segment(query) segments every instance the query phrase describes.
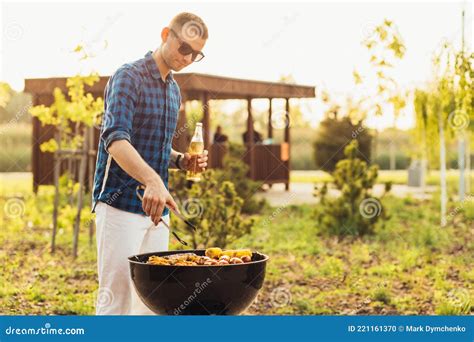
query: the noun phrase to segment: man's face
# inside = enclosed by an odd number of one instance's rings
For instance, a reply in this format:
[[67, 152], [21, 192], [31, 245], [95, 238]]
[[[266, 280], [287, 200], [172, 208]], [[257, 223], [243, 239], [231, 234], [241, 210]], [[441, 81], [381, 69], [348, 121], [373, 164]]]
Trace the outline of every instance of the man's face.
[[[187, 44], [196, 52], [202, 51], [205, 45], [206, 40], [199, 37], [187, 37], [182, 34], [182, 29], [171, 29], [167, 27], [163, 29], [162, 34], [163, 43], [161, 52], [164, 60], [171, 70], [175, 71], [179, 71], [193, 62], [193, 54], [191, 53], [184, 55], [179, 51], [182, 46]], [[200, 59], [198, 55], [196, 59]]]

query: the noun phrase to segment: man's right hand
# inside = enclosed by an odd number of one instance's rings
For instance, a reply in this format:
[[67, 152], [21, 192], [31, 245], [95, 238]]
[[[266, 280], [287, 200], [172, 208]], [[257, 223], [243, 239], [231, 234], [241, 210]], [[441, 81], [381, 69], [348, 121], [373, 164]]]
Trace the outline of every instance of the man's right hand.
[[173, 198], [163, 183], [161, 179], [147, 184], [144, 193], [142, 204], [143, 209], [145, 212], [151, 219], [156, 226], [160, 222], [163, 211], [166, 205], [171, 209], [179, 212], [178, 207]]

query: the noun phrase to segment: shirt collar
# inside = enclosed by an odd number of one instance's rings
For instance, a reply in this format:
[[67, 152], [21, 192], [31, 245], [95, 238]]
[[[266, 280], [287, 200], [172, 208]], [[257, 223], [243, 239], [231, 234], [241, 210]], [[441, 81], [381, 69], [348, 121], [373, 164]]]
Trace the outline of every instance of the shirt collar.
[[[152, 51], [148, 51], [145, 56], [145, 59], [146, 67], [152, 78], [161, 80], [161, 75], [152, 54]], [[174, 79], [171, 70], [166, 78], [166, 82], [171, 83]]]

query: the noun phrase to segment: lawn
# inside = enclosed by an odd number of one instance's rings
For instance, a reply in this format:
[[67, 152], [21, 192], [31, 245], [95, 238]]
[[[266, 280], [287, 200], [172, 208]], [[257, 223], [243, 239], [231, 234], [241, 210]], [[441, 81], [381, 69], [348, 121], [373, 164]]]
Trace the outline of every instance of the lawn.
[[[266, 281], [256, 301], [246, 314], [469, 314], [474, 312], [473, 290], [474, 276], [474, 243], [473, 235], [474, 205], [471, 200], [463, 203], [450, 203], [449, 210], [450, 215], [448, 228], [439, 228], [438, 201], [436, 197], [432, 202], [387, 197], [384, 202], [390, 217], [386, 224], [377, 226], [377, 233], [369, 237], [352, 237], [341, 240], [321, 235], [313, 218], [314, 207], [308, 205], [268, 208], [256, 218], [256, 225], [251, 233], [229, 247], [250, 247], [270, 255]], [[52, 187], [41, 187], [36, 198], [31, 192], [31, 176], [1, 176], [0, 199], [1, 210], [0, 260], [4, 267], [0, 280], [0, 314], [93, 314], [96, 283], [95, 244], [89, 245], [87, 222], [93, 217], [85, 211], [80, 239], [80, 256], [75, 260], [71, 257], [72, 243], [72, 226], [69, 222], [74, 213], [69, 207], [61, 211], [57, 251], [53, 256], [49, 253], [52, 201]], [[18, 196], [19, 215], [11, 210], [12, 196]], [[174, 241], [171, 248], [177, 247]]]
[[[291, 182], [300, 183], [313, 183], [330, 182], [332, 178], [330, 174], [326, 172], [318, 170], [310, 171], [301, 171], [297, 170], [290, 173], [290, 178]], [[379, 170], [378, 183], [392, 182], [394, 184], [408, 184], [408, 170]], [[451, 169], [447, 171], [447, 182], [449, 190], [453, 192], [457, 192], [459, 179], [459, 171]], [[426, 180], [426, 185], [430, 185], [439, 186], [440, 182], [440, 172], [436, 170], [431, 170], [427, 173]], [[470, 180], [474, 187], [474, 171], [470, 171]]]

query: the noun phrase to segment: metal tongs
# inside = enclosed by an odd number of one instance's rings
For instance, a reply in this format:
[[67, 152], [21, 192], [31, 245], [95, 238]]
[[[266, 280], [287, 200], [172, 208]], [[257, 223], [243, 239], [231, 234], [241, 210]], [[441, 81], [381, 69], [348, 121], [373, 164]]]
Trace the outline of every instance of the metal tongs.
[[[197, 231], [197, 228], [179, 212], [173, 208], [170, 207], [166, 205], [167, 208], [171, 211], [182, 221], [189, 227], [194, 231]], [[171, 229], [167, 222], [166, 222], [162, 219], [159, 221], [162, 222], [169, 230], [178, 241], [182, 244], [188, 247], [188, 243], [180, 238], [176, 233], [175, 231]], [[145, 190], [145, 186], [143, 185], [138, 185], [136, 189], [136, 193], [138, 197], [141, 201], [143, 201], [143, 197], [140, 192], [140, 190]]]

